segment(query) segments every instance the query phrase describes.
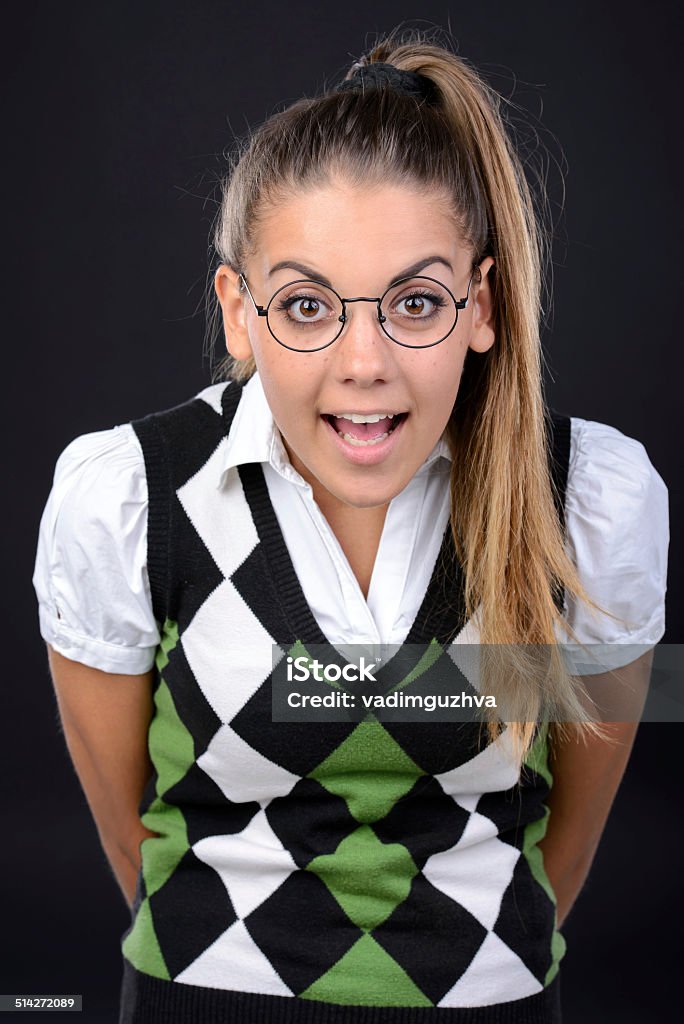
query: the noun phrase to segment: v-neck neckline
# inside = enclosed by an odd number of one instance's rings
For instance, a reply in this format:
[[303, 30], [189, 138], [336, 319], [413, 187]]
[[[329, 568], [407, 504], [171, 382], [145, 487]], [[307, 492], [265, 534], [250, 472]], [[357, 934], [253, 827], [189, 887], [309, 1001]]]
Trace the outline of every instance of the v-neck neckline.
[[[270, 573], [283, 611], [291, 628], [293, 637], [310, 644], [333, 645], [321, 629], [307, 601], [295, 569], [271, 500], [261, 464], [253, 463], [240, 466], [238, 470], [247, 501], [250, 507], [259, 539], [264, 548], [265, 562]], [[437, 558], [424, 597], [404, 643], [429, 644], [433, 639], [442, 644], [448, 644], [465, 625], [462, 571], [457, 559], [450, 524], [445, 531]]]
[[[247, 463], [239, 466], [238, 471], [259, 539], [264, 549], [266, 568], [272, 578], [281, 608], [294, 637], [305, 643], [327, 645], [331, 644], [319, 625], [306, 598], [293, 564], [283, 533], [270, 497], [261, 463]], [[412, 644], [429, 644], [433, 639], [442, 644], [450, 643], [465, 624], [465, 608], [462, 570], [457, 558], [450, 524], [448, 524], [423, 599], [404, 642]], [[244, 387], [230, 385], [224, 392], [222, 405], [225, 430], [228, 435]]]

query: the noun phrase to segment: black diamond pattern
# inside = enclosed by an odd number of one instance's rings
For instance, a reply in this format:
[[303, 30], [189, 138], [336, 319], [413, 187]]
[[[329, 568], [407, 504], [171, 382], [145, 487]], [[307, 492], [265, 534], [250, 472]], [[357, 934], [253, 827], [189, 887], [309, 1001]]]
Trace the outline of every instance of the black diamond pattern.
[[451, 848], [459, 841], [471, 815], [445, 793], [437, 781], [431, 777], [421, 777], [407, 794], [398, 801], [384, 818], [374, 823], [373, 827], [376, 834], [384, 843], [401, 843], [408, 849], [416, 865], [422, 870], [428, 858], [434, 854]]
[[[280, 598], [265, 568], [265, 555], [263, 543], [258, 543], [241, 565], [232, 574], [230, 579], [240, 595], [274, 642], [289, 648], [297, 639], [292, 630], [281, 606]], [[254, 585], [258, 579], [260, 585]]]
[[178, 572], [189, 578], [179, 597], [176, 612], [176, 620], [181, 633], [186, 629], [199, 609], [210, 595], [225, 579], [178, 499], [178, 509], [175, 519], [175, 529], [177, 549], [183, 556], [178, 555]]
[[241, 802], [234, 802], [227, 798], [219, 787], [195, 762], [182, 779], [163, 794], [163, 798], [166, 803], [175, 805], [182, 809], [187, 826], [188, 839], [190, 846], [208, 836], [238, 833], [242, 831], [261, 808], [257, 801]]
[[164, 885], [149, 898], [155, 932], [169, 973], [174, 977], [182, 971], [217, 939], [237, 918], [224, 884], [214, 868], [208, 866], [197, 857], [192, 849], [188, 849], [176, 869]]
[[396, 741], [426, 774], [435, 775], [452, 770], [468, 762], [481, 750], [479, 724], [466, 722], [459, 723], [445, 722], [394, 722], [383, 719], [382, 724]]
[[202, 692], [187, 661], [181, 636], [180, 641], [169, 654], [169, 662], [162, 672], [163, 678], [170, 692], [177, 713], [192, 736], [194, 743], [194, 752], [196, 760], [205, 752], [211, 740], [222, 724], [220, 719]]
[[272, 718], [272, 681], [270, 676], [245, 704], [229, 724], [241, 738], [265, 757], [294, 774], [305, 776], [319, 764], [356, 729], [356, 722], [332, 722], [320, 723], [314, 726], [309, 722], [274, 722]]
[[[409, 895], [386, 920], [371, 933], [376, 940], [404, 969], [418, 986], [434, 1003], [438, 1003], [467, 969], [487, 934], [487, 930], [466, 909], [447, 897], [432, 885], [423, 874], [414, 877]], [[420, 935], [420, 948], [416, 948], [416, 935]]]
[[267, 807], [265, 813], [271, 828], [291, 855], [298, 867], [303, 868], [317, 856], [332, 853], [343, 839], [358, 827], [358, 822], [350, 813], [345, 800], [329, 792], [318, 781], [311, 779], [301, 779], [287, 795], [272, 800]]
[[290, 875], [274, 893], [250, 914], [244, 918], [244, 923], [253, 939], [268, 958], [279, 975], [295, 994], [301, 993], [344, 955], [363, 933], [345, 914], [324, 883], [314, 874], [304, 871], [298, 871]]
[[553, 932], [554, 916], [553, 906], [545, 892], [532, 875], [526, 857], [519, 857], [511, 881], [503, 896], [500, 912], [493, 930], [499, 938], [518, 954], [531, 973], [543, 984], [547, 972], [551, 964], [551, 941]]

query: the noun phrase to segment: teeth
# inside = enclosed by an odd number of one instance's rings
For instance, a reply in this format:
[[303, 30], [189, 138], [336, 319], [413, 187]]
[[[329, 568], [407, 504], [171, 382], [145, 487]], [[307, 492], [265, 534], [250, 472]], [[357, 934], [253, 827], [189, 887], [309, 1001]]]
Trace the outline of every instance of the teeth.
[[392, 413], [362, 414], [352, 413], [347, 413], [345, 414], [333, 414], [334, 418], [339, 418], [347, 419], [354, 423], [375, 423], [386, 418], [392, 419], [396, 415]]
[[347, 442], [354, 446], [370, 446], [375, 445], [382, 441], [389, 436], [388, 432], [382, 434], [374, 438], [365, 440], [357, 438], [350, 434], [346, 433], [338, 432], [341, 437]]

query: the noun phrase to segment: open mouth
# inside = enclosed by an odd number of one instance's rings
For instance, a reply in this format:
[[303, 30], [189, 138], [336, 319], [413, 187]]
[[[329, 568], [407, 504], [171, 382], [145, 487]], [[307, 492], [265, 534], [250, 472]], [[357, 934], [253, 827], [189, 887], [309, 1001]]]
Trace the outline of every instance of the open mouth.
[[407, 412], [395, 413], [378, 412], [380, 413], [366, 414], [347, 413], [343, 415], [324, 414], [323, 417], [343, 440], [355, 447], [370, 447], [378, 444], [385, 440], [408, 416]]

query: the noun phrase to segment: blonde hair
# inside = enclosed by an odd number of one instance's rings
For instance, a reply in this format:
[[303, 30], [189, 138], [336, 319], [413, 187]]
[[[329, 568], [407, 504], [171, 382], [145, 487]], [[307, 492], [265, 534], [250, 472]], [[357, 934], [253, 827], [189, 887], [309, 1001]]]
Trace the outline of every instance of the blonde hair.
[[[543, 395], [540, 323], [543, 270], [550, 242], [543, 226], [543, 195], [539, 213], [501, 111], [501, 96], [462, 58], [421, 31], [393, 32], [382, 38], [346, 75], [349, 79], [358, 66], [380, 61], [430, 78], [437, 98], [431, 104], [386, 87], [334, 92], [300, 100], [266, 120], [241, 147], [223, 184], [223, 197], [214, 232], [214, 246], [221, 260], [237, 272], [251, 253], [261, 210], [304, 188], [325, 184], [336, 173], [358, 186], [386, 182], [433, 187], [448, 194], [464, 241], [472, 250], [474, 264], [492, 255], [496, 342], [486, 354], [468, 353], [447, 435], [453, 455], [451, 482], [452, 530], [464, 577], [466, 615], [476, 617], [486, 668], [483, 689], [506, 707], [516, 755], [524, 757], [531, 747], [540, 717], [575, 723], [581, 734], [603, 735], [577, 691], [577, 681], [568, 674], [558, 647], [557, 627], [574, 642], [579, 642], [554, 601], [554, 586], [609, 615], [589, 598], [569, 557], [554, 503], [548, 460], [548, 424]], [[220, 365], [218, 376], [246, 379], [256, 370], [253, 359], [238, 362], [229, 357]], [[525, 645], [542, 645], [548, 659], [541, 670]], [[490, 740], [499, 735], [503, 725], [496, 714], [486, 720]]]

